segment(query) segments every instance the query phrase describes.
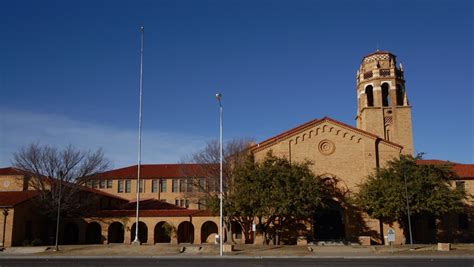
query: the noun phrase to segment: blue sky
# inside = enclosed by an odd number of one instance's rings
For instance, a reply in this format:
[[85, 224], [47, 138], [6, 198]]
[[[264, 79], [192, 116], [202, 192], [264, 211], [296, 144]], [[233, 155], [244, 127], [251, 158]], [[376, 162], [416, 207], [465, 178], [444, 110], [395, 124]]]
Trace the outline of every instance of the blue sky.
[[425, 157], [468, 163], [474, 162], [473, 56], [473, 3], [469, 1], [223, 1], [19, 1], [3, 1], [0, 11], [0, 167], [10, 165], [12, 153], [28, 143], [37, 142], [60, 146], [71, 144], [83, 149], [104, 149], [116, 168], [136, 163], [139, 65], [139, 25], [145, 25], [144, 97], [143, 108], [143, 163], [172, 163], [201, 148], [205, 142], [218, 137], [218, 109], [214, 94], [222, 91], [225, 113], [225, 138], [252, 137], [260, 141], [312, 119], [327, 116], [355, 126], [356, 104], [355, 74], [363, 56], [380, 49], [392, 51], [404, 65], [407, 91], [413, 110], [415, 151], [426, 153]]

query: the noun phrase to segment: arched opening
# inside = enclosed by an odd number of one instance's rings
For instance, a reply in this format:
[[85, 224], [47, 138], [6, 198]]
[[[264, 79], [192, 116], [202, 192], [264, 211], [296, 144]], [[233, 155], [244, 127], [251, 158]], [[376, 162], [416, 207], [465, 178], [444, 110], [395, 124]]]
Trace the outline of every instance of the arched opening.
[[118, 222], [114, 222], [109, 226], [108, 231], [108, 243], [123, 243], [124, 241], [124, 227], [122, 223]]
[[171, 241], [171, 235], [173, 230], [171, 225], [164, 221], [160, 221], [162, 222], [157, 223], [154, 229], [154, 243], [170, 243]]
[[178, 227], [178, 243], [193, 243], [194, 241], [194, 227], [191, 222], [187, 221], [180, 223]]
[[404, 104], [404, 92], [401, 86], [402, 85], [397, 84], [396, 93], [397, 105], [399, 106], [403, 106]]
[[208, 221], [204, 223], [201, 228], [201, 243], [214, 243], [215, 239], [215, 234], [219, 233], [218, 232], [218, 229], [217, 224], [211, 221]]
[[367, 99], [367, 106], [370, 107], [374, 106], [373, 88], [373, 87], [374, 86], [370, 85], [366, 87], [365, 92]]
[[88, 224], [86, 228], [86, 244], [101, 244], [102, 242], [102, 238], [101, 227], [99, 223], [95, 222], [92, 222]]
[[[138, 230], [138, 237], [140, 242], [143, 243], [147, 243], [148, 234], [148, 230], [146, 224], [140, 221], [139, 223]], [[132, 226], [131, 231], [131, 238], [130, 242], [132, 242], [135, 240], [136, 230], [136, 224], [135, 222]]]
[[65, 225], [64, 232], [63, 243], [67, 245], [70, 244], [77, 244], [78, 242], [78, 234], [79, 230], [77, 225], [75, 223], [71, 222], [70, 222]]
[[390, 106], [390, 100], [389, 89], [389, 85], [387, 83], [383, 83], [381, 87], [382, 89], [382, 105], [385, 106]]
[[338, 202], [332, 200], [327, 203], [326, 207], [316, 210], [313, 217], [313, 234], [315, 240], [343, 240], [345, 237], [344, 214], [344, 210]]

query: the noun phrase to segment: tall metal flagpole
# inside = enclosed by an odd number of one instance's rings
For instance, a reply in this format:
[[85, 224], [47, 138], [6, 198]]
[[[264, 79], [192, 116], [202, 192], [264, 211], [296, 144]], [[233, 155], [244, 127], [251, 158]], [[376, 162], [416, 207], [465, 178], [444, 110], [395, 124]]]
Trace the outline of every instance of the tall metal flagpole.
[[137, 166], [138, 170], [137, 172], [136, 201], [136, 222], [135, 224], [136, 228], [135, 234], [135, 238], [133, 242], [135, 244], [140, 244], [139, 235], [138, 237], [139, 229], [139, 213], [140, 191], [140, 180], [141, 158], [141, 141], [142, 119], [142, 103], [143, 81], [143, 61], [144, 39], [144, 26], [140, 26], [141, 36], [140, 60], [140, 83], [139, 88], [140, 86], [139, 99], [139, 119], [138, 142], [138, 162]]
[[220, 141], [219, 139], [220, 147], [220, 190], [219, 194], [220, 204], [220, 232], [219, 236], [220, 248], [220, 256], [223, 256], [223, 107], [221, 102], [222, 94], [218, 93], [216, 97], [219, 103], [220, 113]]

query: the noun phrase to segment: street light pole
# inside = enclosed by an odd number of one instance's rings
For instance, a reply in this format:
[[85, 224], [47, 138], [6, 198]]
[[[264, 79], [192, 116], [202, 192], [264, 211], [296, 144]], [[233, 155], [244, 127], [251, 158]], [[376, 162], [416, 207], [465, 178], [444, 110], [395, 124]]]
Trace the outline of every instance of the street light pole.
[[406, 197], [407, 213], [408, 217], [408, 221], [410, 240], [410, 247], [413, 248], [413, 244], [412, 231], [411, 223], [410, 210], [408, 193], [407, 184], [407, 176], [408, 166], [404, 165], [404, 169], [403, 167], [404, 173], [405, 192]]
[[142, 102], [143, 80], [143, 64], [144, 30], [144, 26], [140, 26], [141, 36], [140, 59], [140, 67], [139, 100], [139, 120], [138, 143], [138, 158], [137, 167], [138, 169], [137, 174], [136, 197], [136, 220], [135, 227], [136, 225], [135, 234], [135, 238], [132, 244], [136, 244], [140, 245], [139, 234], [138, 236], [139, 230], [139, 213], [140, 191], [140, 180], [141, 158], [141, 141], [142, 119]]
[[219, 194], [220, 204], [220, 232], [219, 236], [220, 248], [220, 256], [223, 256], [223, 107], [221, 102], [222, 94], [217, 92], [216, 97], [217, 99], [219, 104], [220, 116], [220, 138], [219, 142], [220, 146], [220, 190]]
[[63, 172], [61, 171], [58, 172], [59, 178], [59, 186], [58, 197], [57, 216], [56, 228], [55, 243], [55, 251], [59, 251], [58, 241], [59, 239], [59, 234], [60, 216], [61, 198], [62, 182], [63, 176]]

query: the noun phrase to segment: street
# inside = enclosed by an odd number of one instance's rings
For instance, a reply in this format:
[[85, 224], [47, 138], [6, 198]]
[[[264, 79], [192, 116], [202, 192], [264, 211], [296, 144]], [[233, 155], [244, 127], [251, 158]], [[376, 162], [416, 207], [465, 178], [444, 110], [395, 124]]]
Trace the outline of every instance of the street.
[[104, 267], [111, 266], [161, 266], [159, 267], [176, 266], [211, 267], [216, 266], [234, 267], [241, 266], [296, 266], [380, 266], [414, 266], [418, 267], [447, 266], [459, 266], [474, 267], [474, 259], [470, 258], [222, 258], [138, 258], [16, 258], [14, 259], [0, 259], [0, 267], [27, 266], [99, 266]]

